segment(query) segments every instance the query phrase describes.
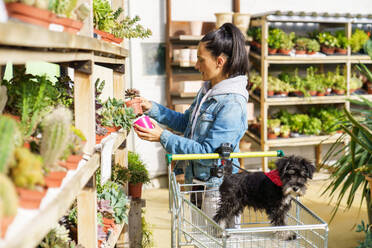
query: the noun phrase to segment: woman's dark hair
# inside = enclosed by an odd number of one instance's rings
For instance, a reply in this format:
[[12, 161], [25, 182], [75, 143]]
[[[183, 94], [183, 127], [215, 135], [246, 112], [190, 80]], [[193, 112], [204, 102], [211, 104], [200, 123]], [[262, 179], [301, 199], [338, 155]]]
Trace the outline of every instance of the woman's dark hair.
[[217, 57], [223, 54], [227, 56], [227, 61], [224, 66], [223, 71], [230, 77], [234, 77], [240, 75], [245, 75], [248, 71], [248, 55], [245, 46], [245, 38], [241, 32], [236, 26], [231, 23], [225, 23], [218, 29], [210, 32], [205, 35], [201, 40], [201, 42], [206, 42], [206, 49], [210, 51], [213, 56]]

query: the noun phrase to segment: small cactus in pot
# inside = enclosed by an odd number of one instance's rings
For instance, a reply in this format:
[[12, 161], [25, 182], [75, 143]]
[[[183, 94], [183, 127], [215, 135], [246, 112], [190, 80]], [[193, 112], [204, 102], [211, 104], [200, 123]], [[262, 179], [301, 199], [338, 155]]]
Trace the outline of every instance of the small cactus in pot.
[[17, 137], [21, 138], [20, 137], [20, 134], [16, 121], [9, 117], [5, 116], [0, 116], [0, 173], [2, 173], [7, 174], [8, 168], [14, 158], [13, 154], [17, 143]]
[[63, 155], [63, 153], [67, 147], [70, 137], [70, 129], [72, 120], [72, 116], [71, 111], [63, 107], [58, 107], [43, 119], [42, 124], [42, 130], [43, 128], [40, 150], [41, 156], [43, 157], [46, 168], [52, 171], [60, 170], [60, 168], [57, 164], [58, 159]]
[[125, 91], [125, 99], [131, 99], [125, 102], [125, 103], [127, 107], [129, 107], [133, 108], [134, 112], [135, 112], [136, 116], [139, 116], [143, 114], [143, 113], [141, 105], [141, 100], [139, 99], [140, 95], [140, 94], [139, 90], [131, 88]]

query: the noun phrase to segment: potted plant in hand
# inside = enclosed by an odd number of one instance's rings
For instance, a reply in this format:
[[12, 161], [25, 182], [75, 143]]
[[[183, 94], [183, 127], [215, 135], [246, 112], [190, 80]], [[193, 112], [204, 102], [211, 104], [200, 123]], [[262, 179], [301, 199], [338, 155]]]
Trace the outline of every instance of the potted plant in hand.
[[125, 91], [125, 98], [128, 99], [125, 103], [127, 107], [129, 107], [133, 108], [134, 112], [136, 115], [137, 116], [142, 115], [143, 113], [141, 105], [140, 94], [139, 90], [131, 88]]
[[317, 40], [313, 39], [309, 39], [309, 40], [306, 45], [306, 54], [311, 55], [312, 55], [318, 52], [319, 50], [320, 52], [320, 46]]
[[129, 151], [128, 154], [128, 168], [130, 172], [129, 187], [129, 195], [131, 195], [133, 199], [134, 198], [141, 198], [142, 186], [145, 183], [151, 182], [145, 165], [137, 153]]
[[322, 46], [321, 47], [322, 52], [328, 55], [330, 55], [334, 54], [335, 50], [338, 45], [338, 41], [337, 38], [332, 35], [328, 32], [318, 33], [318, 38], [319, 42]]

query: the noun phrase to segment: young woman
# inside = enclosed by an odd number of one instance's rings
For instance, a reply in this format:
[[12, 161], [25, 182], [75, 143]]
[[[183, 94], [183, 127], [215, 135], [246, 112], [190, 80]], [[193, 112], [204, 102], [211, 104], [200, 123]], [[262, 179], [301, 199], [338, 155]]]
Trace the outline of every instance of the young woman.
[[[229, 143], [233, 145], [235, 153], [239, 151], [239, 142], [247, 128], [247, 116], [246, 109], [248, 98], [248, 93], [246, 89], [248, 64], [248, 57], [245, 47], [245, 38], [238, 28], [230, 23], [226, 23], [218, 29], [207, 33], [201, 40], [198, 46], [198, 58], [195, 68], [202, 74], [202, 78], [205, 82], [188, 110], [182, 114], [169, 109], [161, 105], [142, 98], [142, 107], [150, 117], [176, 131], [183, 133], [183, 138], [167, 130], [163, 130], [157, 123], [153, 122], [155, 129], [147, 129], [135, 125], [135, 131], [141, 139], [151, 141], [160, 142], [167, 152], [175, 154], [189, 154], [212, 153], [223, 143]], [[222, 180], [211, 174], [211, 168], [219, 161], [207, 160], [193, 160], [183, 165], [186, 183], [192, 183], [193, 179], [210, 183], [214, 186], [219, 186]], [[238, 159], [234, 159], [234, 164], [239, 165]], [[233, 173], [239, 171], [235, 167]], [[179, 164], [176, 168], [180, 168]]]

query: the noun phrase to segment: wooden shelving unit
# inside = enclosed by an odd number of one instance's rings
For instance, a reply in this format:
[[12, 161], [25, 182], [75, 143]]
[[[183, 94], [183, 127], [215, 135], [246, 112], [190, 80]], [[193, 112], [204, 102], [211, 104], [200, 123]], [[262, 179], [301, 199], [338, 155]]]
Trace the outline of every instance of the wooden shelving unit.
[[[95, 88], [92, 76], [95, 64], [109, 68], [113, 70], [113, 97], [124, 99], [125, 82], [124, 78], [125, 60], [128, 55], [128, 50], [121, 46], [92, 38], [93, 36], [92, 27], [85, 28], [92, 22], [87, 22], [83, 28], [80, 35], [75, 35], [67, 33], [50, 31], [45, 28], [18, 22], [9, 21], [0, 25], [0, 65], [5, 65], [8, 61], [19, 66], [29, 61], [42, 61], [55, 63], [63, 67], [74, 67], [74, 92], [75, 126], [81, 130], [87, 139], [87, 143], [84, 148], [86, 162], [80, 162], [78, 169], [73, 171], [69, 171], [61, 187], [56, 189], [49, 189], [42, 202], [41, 208], [37, 210], [25, 210], [20, 208], [15, 220], [9, 227], [6, 237], [0, 243], [0, 248], [28, 248], [35, 247], [56, 224], [59, 218], [63, 216], [69, 208], [74, 199], [77, 199], [78, 217], [78, 242], [85, 247], [97, 247], [97, 222], [96, 218], [97, 204], [95, 182], [95, 173], [100, 165], [100, 154], [95, 151]], [[126, 137], [126, 132], [113, 134], [115, 161], [123, 166], [127, 164], [125, 143]], [[124, 226], [120, 224], [115, 230], [113, 237], [110, 237], [110, 247], [114, 247]]]
[[[347, 55], [340, 55], [326, 56], [323, 54], [304, 56], [269, 55], [267, 42], [269, 26], [274, 23], [313, 23], [325, 27], [330, 27], [334, 25], [345, 28], [346, 37], [351, 38], [352, 24], [358, 23], [358, 19], [351, 17], [337, 17], [333, 16], [327, 17], [319, 16], [315, 16], [311, 13], [268, 12], [251, 16], [251, 26], [260, 26], [262, 31], [262, 36], [261, 53], [254, 51], [250, 51], [250, 58], [260, 63], [262, 80], [260, 97], [252, 92], [250, 92], [250, 96], [255, 102], [260, 104], [261, 126], [260, 124], [261, 132], [260, 138], [248, 131], [247, 135], [261, 145], [262, 151], [268, 151], [270, 148], [288, 146], [315, 145], [316, 163], [320, 163], [321, 144], [334, 143], [340, 135], [315, 136], [269, 140], [267, 137], [267, 123], [270, 107], [277, 106], [304, 105], [317, 104], [343, 104], [348, 109], [350, 104], [347, 100], [349, 98], [354, 99], [358, 96], [349, 94], [351, 73], [351, 68], [353, 64], [360, 63], [372, 63], [368, 55], [352, 55], [349, 47]], [[268, 97], [267, 94], [269, 69], [270, 65], [280, 65], [283, 64], [310, 64], [342, 64], [346, 67], [347, 79], [347, 94], [343, 96], [305, 97]], [[268, 169], [268, 158], [262, 158], [262, 170]], [[363, 18], [363, 23], [372, 23], [372, 19]], [[372, 95], [362, 95], [370, 99]]]

